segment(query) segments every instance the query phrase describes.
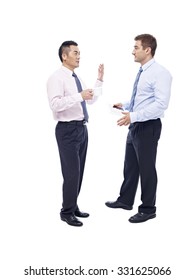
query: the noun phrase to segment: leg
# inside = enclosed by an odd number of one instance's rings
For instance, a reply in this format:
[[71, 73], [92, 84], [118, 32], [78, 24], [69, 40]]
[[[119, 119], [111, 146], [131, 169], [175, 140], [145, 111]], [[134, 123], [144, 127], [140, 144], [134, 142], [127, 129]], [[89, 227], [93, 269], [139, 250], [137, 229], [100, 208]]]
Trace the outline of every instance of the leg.
[[[84, 172], [85, 165], [87, 152], [88, 142], [88, 133], [87, 126], [81, 126], [79, 127], [78, 127], [80, 135], [80, 137], [82, 140], [81, 144], [80, 142], [79, 153], [79, 161], [80, 167], [79, 178], [78, 191], [78, 195], [79, 195], [81, 188]], [[88, 214], [86, 213], [81, 213], [82, 217], [86, 216], [87, 218]], [[77, 204], [76, 209], [78, 213], [79, 208]]]
[[136, 153], [134, 147], [132, 143], [132, 138], [131, 134], [132, 132], [132, 128], [130, 128], [127, 138], [126, 147], [125, 157], [124, 166], [124, 180], [121, 187], [120, 191], [120, 195], [118, 199], [118, 201], [130, 206], [133, 206], [139, 178], [139, 168]]
[[156, 158], [158, 141], [160, 137], [161, 129], [161, 122], [158, 118], [158, 120], [153, 120], [145, 122], [139, 124], [134, 137], [133, 142], [138, 157], [140, 174], [141, 186], [141, 197], [142, 203], [139, 207], [139, 211], [148, 214], [155, 213], [156, 211], [155, 203], [156, 201], [157, 177], [156, 166]]
[[79, 193], [81, 188], [82, 182], [84, 171], [86, 158], [88, 143], [88, 133], [87, 126], [83, 126], [83, 132], [82, 130], [83, 135], [82, 138], [83, 140], [80, 146], [79, 152], [80, 166], [80, 171], [79, 184], [79, 188], [78, 193]]
[[64, 179], [63, 184], [63, 200], [61, 212], [61, 216], [68, 216], [76, 210], [77, 204], [77, 198], [79, 190], [80, 170], [80, 162], [79, 151], [80, 147], [81, 137], [80, 133], [78, 133], [78, 127], [73, 125], [58, 123], [56, 127], [56, 137], [58, 145], [61, 163], [62, 174]]

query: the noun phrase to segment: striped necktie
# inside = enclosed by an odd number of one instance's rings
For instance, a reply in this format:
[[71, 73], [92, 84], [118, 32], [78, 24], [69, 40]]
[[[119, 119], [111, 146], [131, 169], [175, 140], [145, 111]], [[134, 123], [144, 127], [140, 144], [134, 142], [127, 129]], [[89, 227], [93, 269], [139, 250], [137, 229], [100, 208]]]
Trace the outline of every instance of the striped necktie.
[[[85, 100], [84, 99], [81, 103], [83, 109], [84, 119], [87, 123], [88, 122], [89, 116], [87, 111], [86, 104]], [[79, 93], [82, 92], [82, 87], [80, 81], [75, 73], [73, 72], [72, 76], [76, 79], [75, 80], [77, 87]]]
[[141, 66], [137, 75], [134, 83], [132, 95], [130, 103], [129, 110], [131, 112], [133, 111], [134, 103], [137, 90], [137, 87], [140, 76], [143, 70]]

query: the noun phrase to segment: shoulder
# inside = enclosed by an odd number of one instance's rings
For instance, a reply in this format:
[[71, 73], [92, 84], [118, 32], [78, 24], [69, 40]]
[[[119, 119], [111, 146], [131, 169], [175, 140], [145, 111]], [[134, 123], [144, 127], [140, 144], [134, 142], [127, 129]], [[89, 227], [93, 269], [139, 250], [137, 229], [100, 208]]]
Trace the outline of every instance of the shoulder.
[[62, 74], [62, 69], [60, 68], [56, 70], [49, 76], [49, 78], [61, 76]]
[[64, 74], [62, 69], [60, 68], [56, 70], [49, 76], [48, 81], [48, 83], [52, 81], [59, 80], [57, 81], [63, 80], [63, 76]]
[[163, 74], [171, 77], [171, 73], [170, 72], [167, 68], [155, 61], [153, 65], [154, 67], [155, 72], [158, 74]]

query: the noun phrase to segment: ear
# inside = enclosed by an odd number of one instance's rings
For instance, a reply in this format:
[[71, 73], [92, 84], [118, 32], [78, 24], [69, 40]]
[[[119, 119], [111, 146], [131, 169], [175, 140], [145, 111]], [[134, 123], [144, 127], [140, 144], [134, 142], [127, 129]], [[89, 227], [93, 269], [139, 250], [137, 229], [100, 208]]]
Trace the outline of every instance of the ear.
[[151, 48], [149, 47], [147, 47], [145, 51], [147, 53], [145, 54], [150, 54], [151, 52]]
[[63, 61], [66, 61], [67, 57], [67, 55], [64, 51], [62, 54], [62, 57]]

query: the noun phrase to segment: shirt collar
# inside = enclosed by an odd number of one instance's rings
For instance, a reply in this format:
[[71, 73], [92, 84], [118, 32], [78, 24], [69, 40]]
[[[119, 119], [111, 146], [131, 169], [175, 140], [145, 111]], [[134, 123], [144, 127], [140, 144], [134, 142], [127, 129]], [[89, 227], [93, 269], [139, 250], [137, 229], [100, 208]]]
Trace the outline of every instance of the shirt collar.
[[154, 63], [155, 63], [155, 61], [153, 57], [151, 60], [150, 60], [142, 66], [143, 71], [144, 71]]
[[72, 76], [73, 72], [73, 71], [69, 69], [63, 65], [62, 64], [61, 69], [69, 75]]

